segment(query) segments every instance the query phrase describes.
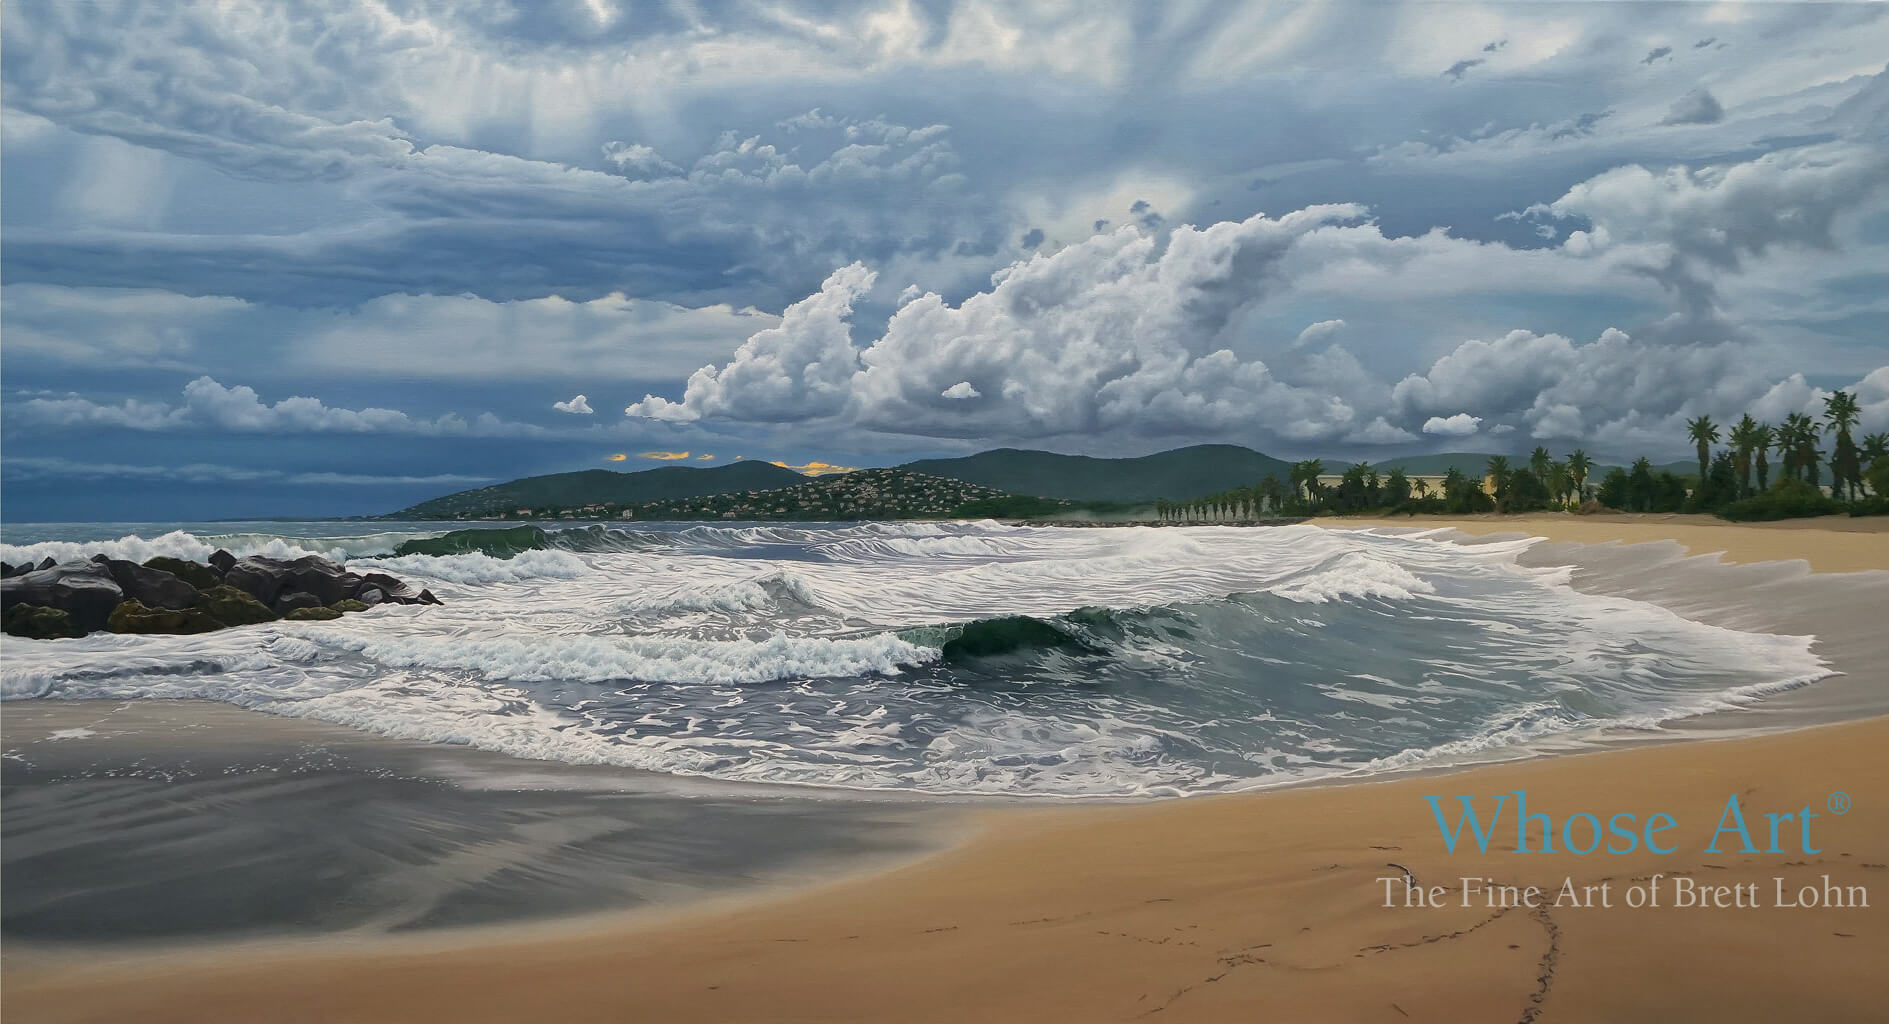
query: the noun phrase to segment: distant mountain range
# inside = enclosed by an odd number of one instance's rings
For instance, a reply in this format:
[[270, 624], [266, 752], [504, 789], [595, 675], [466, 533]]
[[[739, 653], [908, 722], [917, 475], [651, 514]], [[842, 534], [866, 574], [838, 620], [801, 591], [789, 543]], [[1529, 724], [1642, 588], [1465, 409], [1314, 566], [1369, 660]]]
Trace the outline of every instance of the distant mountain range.
[[[895, 468], [971, 484], [1008, 494], [1083, 502], [1146, 503], [1161, 499], [1184, 501], [1254, 484], [1269, 475], [1287, 483], [1290, 463], [1237, 445], [1196, 445], [1136, 458], [1103, 458], [1004, 448], [957, 458], [917, 460]], [[626, 473], [600, 469], [530, 477], [432, 499], [391, 514], [388, 519], [457, 519], [516, 514], [518, 510], [575, 510], [591, 504], [629, 506], [794, 487], [808, 481], [802, 474], [764, 461], [741, 461], [714, 468], [669, 466]], [[1371, 464], [1382, 474], [1401, 467], [1407, 475], [1444, 475], [1452, 466], [1473, 479], [1483, 476], [1489, 455], [1481, 453], [1443, 453], [1400, 457]], [[1341, 474], [1350, 463], [1329, 459], [1324, 467], [1327, 474]], [[1680, 473], [1697, 470], [1689, 462], [1661, 466]], [[1597, 466], [1589, 478], [1597, 483], [1608, 467]], [[1524, 464], [1526, 457], [1511, 455], [1511, 464]]]

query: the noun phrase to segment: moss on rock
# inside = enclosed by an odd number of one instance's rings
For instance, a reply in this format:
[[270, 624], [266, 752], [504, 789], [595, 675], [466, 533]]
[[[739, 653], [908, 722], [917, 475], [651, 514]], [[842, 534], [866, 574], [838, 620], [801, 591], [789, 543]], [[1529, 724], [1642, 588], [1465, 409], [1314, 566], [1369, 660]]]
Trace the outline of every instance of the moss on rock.
[[333, 607], [316, 606], [296, 608], [288, 612], [283, 618], [288, 621], [323, 621], [341, 618], [343, 612]]
[[204, 611], [194, 608], [181, 610], [165, 609], [150, 609], [135, 599], [123, 602], [112, 612], [107, 621], [107, 628], [114, 633], [145, 634], [193, 634], [213, 631], [224, 628], [224, 624]]
[[275, 621], [279, 616], [248, 593], [226, 584], [218, 584], [200, 592], [194, 606], [228, 627]]
[[21, 603], [6, 609], [1, 627], [6, 634], [24, 638], [43, 639], [83, 636], [83, 632], [73, 622], [69, 614], [64, 610], [31, 604]]

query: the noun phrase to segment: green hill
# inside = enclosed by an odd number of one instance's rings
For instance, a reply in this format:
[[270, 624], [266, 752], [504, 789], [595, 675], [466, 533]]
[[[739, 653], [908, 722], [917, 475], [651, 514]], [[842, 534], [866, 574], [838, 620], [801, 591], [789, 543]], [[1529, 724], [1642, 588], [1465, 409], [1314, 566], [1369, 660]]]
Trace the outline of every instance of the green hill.
[[1136, 458], [1097, 458], [1031, 450], [999, 449], [959, 458], [922, 460], [904, 464], [900, 469], [976, 484], [1012, 494], [1078, 501], [1145, 502], [1158, 499], [1187, 500], [1255, 484], [1270, 473], [1284, 483], [1289, 479], [1289, 463], [1236, 445], [1198, 445]]
[[931, 518], [1043, 516], [1063, 511], [1067, 503], [1006, 495], [979, 485], [895, 469], [866, 469], [822, 477], [786, 488], [764, 491], [729, 493], [643, 504], [628, 511], [638, 520], [844, 521]]
[[[1382, 475], [1394, 469], [1402, 469], [1407, 476], [1443, 476], [1453, 467], [1467, 477], [1478, 479], [1485, 475], [1489, 453], [1438, 453], [1434, 454], [1405, 456], [1370, 463]], [[1342, 473], [1351, 463], [1340, 463], [1327, 467], [1327, 473]], [[1510, 454], [1511, 463], [1517, 463], [1518, 457]]]
[[456, 519], [515, 513], [519, 509], [572, 509], [594, 504], [634, 505], [737, 492], [769, 490], [790, 487], [807, 481], [800, 473], [762, 461], [740, 461], [713, 468], [670, 466], [634, 472], [620, 472], [600, 469], [536, 476], [442, 496], [390, 514], [393, 519]]

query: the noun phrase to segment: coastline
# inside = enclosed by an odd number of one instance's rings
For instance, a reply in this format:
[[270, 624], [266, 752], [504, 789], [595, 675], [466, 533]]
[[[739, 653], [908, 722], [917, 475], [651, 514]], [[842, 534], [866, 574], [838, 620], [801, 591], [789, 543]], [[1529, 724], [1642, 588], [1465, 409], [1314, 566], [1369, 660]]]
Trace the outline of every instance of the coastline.
[[1819, 574], [1889, 569], [1889, 516], [1831, 516], [1739, 524], [1703, 514], [1608, 513], [1585, 516], [1563, 513], [1529, 513], [1513, 515], [1315, 518], [1305, 522], [1327, 528], [1392, 527], [1419, 530], [1452, 529], [1471, 536], [1519, 534], [1545, 537], [1550, 543], [1613, 544], [1678, 543], [1687, 549], [1688, 556], [1722, 555], [1722, 560], [1734, 564], [1801, 560]]
[[[1513, 883], [1684, 875], [1723, 884], [1832, 881], [1869, 886], [1873, 908], [1889, 897], [1885, 793], [1889, 717], [1813, 729], [1502, 763], [1449, 773], [1124, 806], [999, 808], [975, 816], [982, 829], [959, 846], [918, 862], [787, 893], [716, 901], [666, 914], [349, 942], [342, 937], [248, 950], [209, 948], [118, 957], [96, 964], [14, 948], [6, 956], [5, 1011], [15, 1020], [199, 1019], [507, 1020], [552, 1012], [564, 1019], [620, 1019], [628, 1006], [655, 1020], [794, 1019], [1245, 1019], [1269, 1011], [1297, 1019], [1653, 1019], [1864, 1018], [1889, 994], [1872, 964], [1889, 953], [1879, 910], [1707, 910], [1383, 908], [1377, 878], [1394, 862], [1427, 884], [1475, 873]], [[1847, 530], [1569, 516], [1317, 521], [1317, 525], [1544, 535], [1525, 563], [1568, 564], [1560, 543], [1593, 544], [1575, 586], [1630, 594], [1654, 568], [1710, 581], [1693, 596], [1668, 583], [1653, 600], [1704, 621], [1784, 632], [1818, 624], [1819, 650], [1844, 675], [1764, 702], [1766, 714], [1799, 698], [1828, 718], [1881, 712], [1884, 644], [1842, 587], [1879, 576], [1811, 577], [1810, 568], [1889, 569], [1889, 538]], [[1616, 809], [1673, 813], [1687, 838], [1676, 855], [1445, 854], [1421, 793], [1502, 793], [1520, 787], [1560, 814]], [[1858, 796], [1857, 808], [1819, 833], [1820, 854], [1709, 855], [1699, 850], [1729, 792], [1794, 811], [1840, 788]], [[1755, 606], [1742, 586], [1831, 593], [1822, 603]]]

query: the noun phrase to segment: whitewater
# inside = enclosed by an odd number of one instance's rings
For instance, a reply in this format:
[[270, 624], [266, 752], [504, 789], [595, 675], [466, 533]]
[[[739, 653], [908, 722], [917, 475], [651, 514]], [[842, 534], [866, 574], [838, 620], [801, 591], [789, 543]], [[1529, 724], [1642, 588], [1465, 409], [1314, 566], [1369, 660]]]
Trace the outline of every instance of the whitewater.
[[478, 747], [520, 758], [613, 766], [734, 781], [912, 793], [1041, 797], [1168, 797], [1445, 764], [1604, 728], [1652, 731], [1680, 719], [1747, 705], [1830, 674], [1812, 639], [1702, 625], [1651, 603], [1577, 592], [1567, 569], [1522, 566], [1530, 540], [1461, 545], [1423, 534], [1388, 535], [1305, 526], [1071, 529], [978, 524], [546, 526], [544, 545], [514, 554], [392, 555], [401, 542], [444, 534], [441, 524], [275, 523], [116, 532], [109, 528], [9, 526], [0, 560], [118, 557], [318, 554], [411, 579], [442, 597], [442, 607], [385, 606], [330, 622], [282, 622], [195, 636], [92, 635], [78, 640], [6, 641], [0, 684], [4, 699], [209, 699], [272, 714], [317, 719], [403, 739]]

